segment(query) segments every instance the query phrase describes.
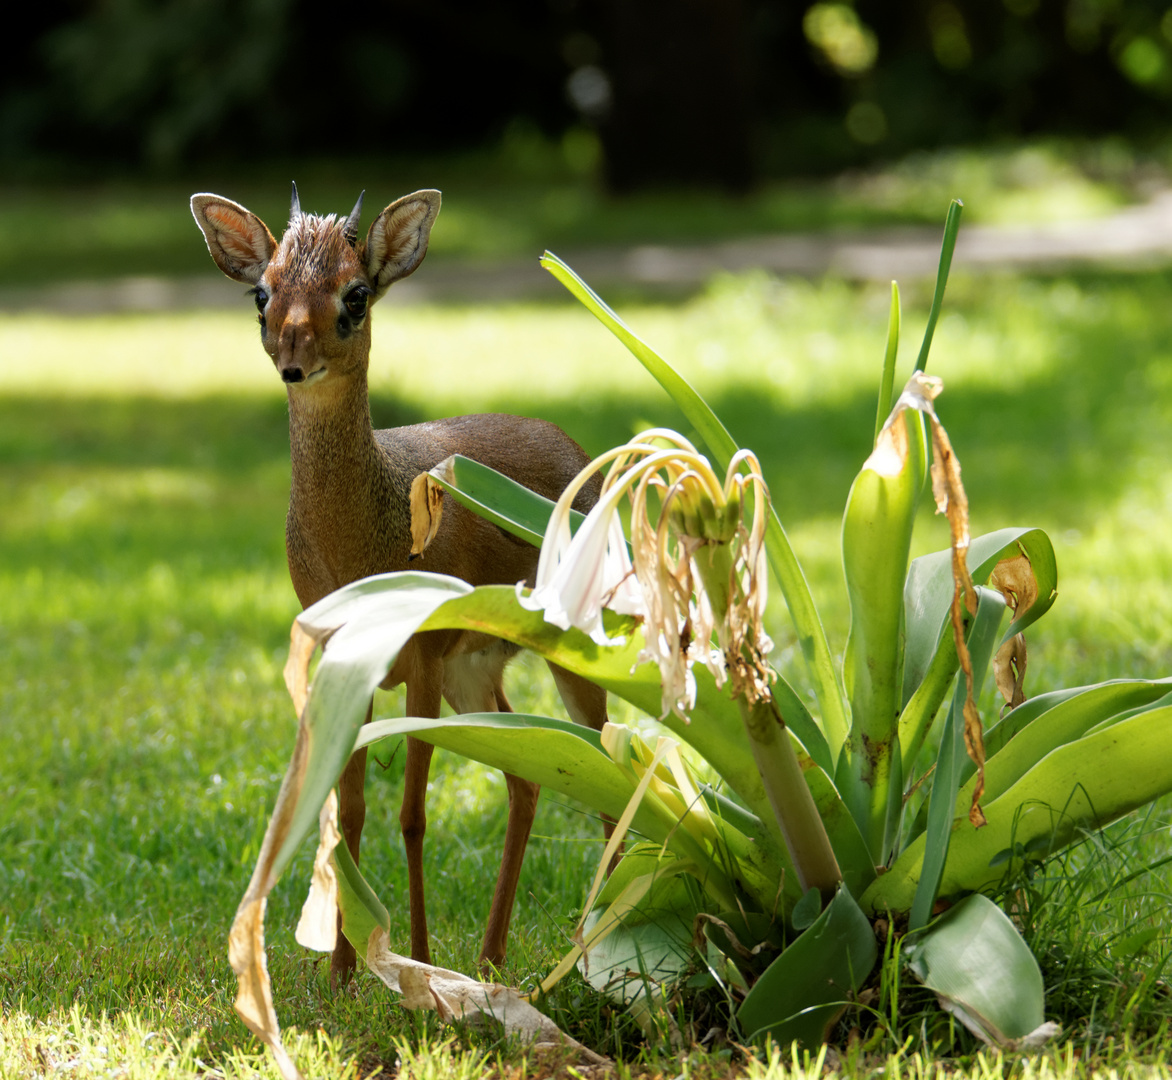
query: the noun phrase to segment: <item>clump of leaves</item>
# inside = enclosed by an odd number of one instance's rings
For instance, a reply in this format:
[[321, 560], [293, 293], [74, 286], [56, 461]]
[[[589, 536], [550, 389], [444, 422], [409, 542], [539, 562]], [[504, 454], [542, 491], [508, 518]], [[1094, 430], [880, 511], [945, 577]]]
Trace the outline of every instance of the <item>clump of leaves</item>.
[[[1000, 907], [983, 894], [1104, 824], [1172, 789], [1172, 759], [1162, 752], [1172, 680], [1118, 680], [1024, 697], [1025, 630], [1048, 611], [1057, 595], [1057, 568], [1051, 540], [1039, 529], [1018, 526], [971, 538], [960, 464], [936, 409], [942, 383], [924, 373], [960, 217], [956, 203], [949, 214], [936, 292], [916, 366], [895, 401], [900, 299], [894, 287], [872, 450], [848, 494], [841, 537], [851, 622], [840, 667], [755, 459], [738, 446], [698, 394], [553, 255], [543, 262], [633, 353], [677, 402], [712, 458], [673, 432], [653, 431], [611, 452], [603, 497], [583, 522], [569, 511], [572, 489], [555, 507], [471, 461], [452, 458], [416, 483], [417, 542], [424, 551], [447, 494], [543, 547], [536, 589], [477, 587], [424, 574], [393, 574], [354, 583], [298, 617], [288, 675], [300, 719], [298, 745], [232, 939], [242, 1015], [282, 1053], [263, 962], [263, 899], [295, 849], [318, 823], [322, 839], [299, 941], [332, 948], [335, 906], [359, 955], [406, 999], [452, 1018], [488, 1012], [531, 1033], [553, 1034], [521, 998], [434, 968], [424, 972], [390, 953], [387, 913], [337, 840], [332, 789], [352, 749], [408, 733], [567, 794], [619, 823], [588, 894], [570, 953], [544, 982], [547, 989], [576, 964], [591, 984], [652, 1026], [681, 984], [720, 989], [742, 1040], [820, 1043], [847, 1006], [858, 1003], [881, 956], [873, 922], [908, 930], [881, 968], [880, 1008], [895, 1008], [891, 971], [909, 971], [953, 1017], [982, 1040], [1006, 1048], [1034, 1046], [1055, 1030], [1045, 1022], [1042, 973], [1009, 914], [1022, 915], [1007, 896]], [[618, 724], [594, 733], [553, 718], [506, 713], [380, 720], [362, 727], [367, 701], [412, 633], [440, 628], [489, 630], [590, 679], [660, 720], [665, 733], [652, 742]], [[769, 563], [782, 590], [810, 673], [809, 696], [774, 670], [761, 621]], [[935, 505], [950, 521], [950, 548], [909, 562], [913, 524], [930, 477]], [[990, 670], [1007, 703], [1004, 717], [983, 719], [976, 704]], [[624, 497], [631, 505], [630, 550], [616, 510]], [[327, 643], [310, 692], [306, 672], [315, 647]], [[627, 834], [636, 836], [609, 877], [603, 874]]]

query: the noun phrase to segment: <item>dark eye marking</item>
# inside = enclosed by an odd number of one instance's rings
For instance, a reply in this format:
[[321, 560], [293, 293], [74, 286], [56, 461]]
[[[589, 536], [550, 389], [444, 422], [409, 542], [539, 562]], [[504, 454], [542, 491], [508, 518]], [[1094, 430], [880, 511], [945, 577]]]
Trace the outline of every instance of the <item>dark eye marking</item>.
[[355, 320], [361, 320], [367, 313], [370, 298], [373, 294], [371, 289], [365, 285], [359, 284], [349, 289], [343, 298], [343, 305], [348, 315]]
[[263, 334], [266, 328], [265, 309], [269, 299], [269, 295], [263, 287], [259, 285], [248, 291], [248, 295], [252, 295], [258, 312], [258, 320]]

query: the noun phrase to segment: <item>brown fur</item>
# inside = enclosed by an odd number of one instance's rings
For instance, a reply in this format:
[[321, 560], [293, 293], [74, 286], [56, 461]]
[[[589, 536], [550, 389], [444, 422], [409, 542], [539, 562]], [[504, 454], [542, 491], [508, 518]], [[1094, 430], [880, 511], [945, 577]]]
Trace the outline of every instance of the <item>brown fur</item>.
[[[229, 278], [257, 285], [264, 348], [288, 386], [292, 480], [285, 540], [292, 583], [304, 607], [362, 576], [406, 569], [411, 545], [409, 495], [413, 479], [455, 452], [481, 461], [547, 497], [556, 498], [589, 458], [563, 431], [545, 421], [498, 414], [464, 416], [387, 430], [372, 430], [367, 381], [371, 337], [370, 316], [350, 318], [346, 299], [357, 286], [368, 290], [371, 303], [421, 263], [439, 203], [439, 192], [418, 192], [386, 207], [362, 242], [350, 243], [340, 219], [295, 213], [279, 245], [261, 220], [237, 204], [213, 195], [194, 195], [191, 208], [218, 266]], [[415, 636], [403, 650], [383, 686], [406, 684], [408, 715], [438, 716], [442, 696], [458, 711], [510, 710], [501, 683], [504, 666], [516, 648], [478, 633], [433, 632]], [[473, 584], [532, 582], [538, 550], [447, 499], [438, 533], [412, 568], [452, 575]], [[510, 806], [505, 851], [482, 951], [483, 964], [499, 965], [503, 960], [516, 883], [536, 803], [537, 786], [508, 776]], [[412, 956], [429, 960], [422, 877], [423, 810], [431, 746], [409, 738], [403, 809], [400, 816], [408, 857]], [[365, 750], [353, 756], [340, 781], [342, 832], [356, 861], [364, 814]], [[591, 683], [550, 666], [572, 718], [599, 729], [606, 720], [605, 693]], [[347, 976], [354, 964], [353, 948], [341, 937], [331, 965], [334, 976]], [[597, 500], [601, 480], [594, 476], [574, 502], [585, 511]]]

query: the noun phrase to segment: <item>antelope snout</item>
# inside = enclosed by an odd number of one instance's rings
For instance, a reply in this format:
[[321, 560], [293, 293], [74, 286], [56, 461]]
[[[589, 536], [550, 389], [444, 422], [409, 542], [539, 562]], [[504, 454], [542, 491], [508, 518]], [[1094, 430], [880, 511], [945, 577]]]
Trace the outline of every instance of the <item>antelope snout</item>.
[[315, 336], [307, 319], [289, 318], [281, 328], [275, 361], [278, 372], [285, 384], [295, 384], [304, 382], [314, 373], [317, 366]]

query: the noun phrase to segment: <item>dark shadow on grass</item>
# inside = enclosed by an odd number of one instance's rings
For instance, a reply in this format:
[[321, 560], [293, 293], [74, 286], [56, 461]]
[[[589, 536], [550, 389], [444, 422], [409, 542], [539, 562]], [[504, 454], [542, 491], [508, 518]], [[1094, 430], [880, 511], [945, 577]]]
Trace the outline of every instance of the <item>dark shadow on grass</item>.
[[[974, 512], [988, 525], [1025, 520], [1079, 526], [1107, 510], [1143, 461], [1167, 457], [1169, 439], [1161, 415], [1160, 359], [1148, 328], [1105, 322], [1068, 339], [1063, 365], [1012, 389], [948, 380], [946, 359], [937, 364], [949, 385], [937, 406], [960, 459]], [[149, 527], [159, 557], [174, 556], [193, 542], [206, 551], [240, 538], [237, 519], [255, 516], [255, 508], [241, 503], [261, 499], [270, 514], [287, 499], [288, 421], [283, 397], [227, 396], [193, 399], [45, 397], [0, 398], [0, 463], [10, 490], [39, 483], [49, 472], [111, 468], [197, 470], [210, 485], [203, 516], [169, 513], [165, 497], [144, 494], [135, 502], [111, 507], [108, 521], [98, 508], [75, 539], [92, 549], [104, 533], [117, 536]], [[760, 455], [781, 517], [788, 525], [841, 512], [852, 479], [869, 451], [875, 404], [869, 392], [796, 410], [781, 403], [771, 387], [740, 384], [710, 402], [737, 440]], [[687, 427], [671, 402], [654, 391], [638, 396], [600, 395], [541, 405], [542, 415], [563, 427], [593, 454], [622, 441], [648, 422]], [[376, 427], [410, 423], [427, 418], [384, 394], [371, 400]], [[521, 387], [515, 400], [486, 403], [486, 408], [530, 413]], [[53, 545], [70, 543], [69, 530], [60, 523]], [[279, 540], [280, 523], [270, 525]]]

